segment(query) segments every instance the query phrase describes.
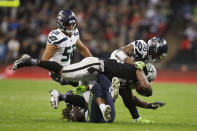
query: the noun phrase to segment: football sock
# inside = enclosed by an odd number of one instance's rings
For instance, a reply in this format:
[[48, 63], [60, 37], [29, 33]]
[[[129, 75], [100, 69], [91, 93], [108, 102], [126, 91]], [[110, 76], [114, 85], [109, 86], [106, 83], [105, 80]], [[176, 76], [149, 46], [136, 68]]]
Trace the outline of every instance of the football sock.
[[40, 60], [39, 64], [38, 62], [38, 66], [39, 66], [50, 71], [52, 71], [56, 73], [57, 74], [59, 74], [62, 68], [63, 68], [59, 63], [52, 61], [44, 61]]
[[100, 104], [99, 107], [101, 111], [105, 108], [106, 105], [104, 104]]
[[59, 94], [59, 98], [58, 96], [59, 101], [64, 101], [64, 98], [66, 101], [66, 95], [64, 94]]
[[38, 63], [38, 59], [34, 59], [32, 58], [30, 59], [30, 63], [32, 66], [36, 66]]

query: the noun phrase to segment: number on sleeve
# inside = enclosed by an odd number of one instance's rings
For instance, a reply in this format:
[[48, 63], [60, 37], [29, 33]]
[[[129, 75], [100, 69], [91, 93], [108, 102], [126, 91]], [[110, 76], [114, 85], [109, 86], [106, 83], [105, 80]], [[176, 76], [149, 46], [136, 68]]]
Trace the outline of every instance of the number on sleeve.
[[52, 43], [53, 42], [58, 39], [57, 38], [57, 37], [52, 35], [50, 37], [49, 35], [49, 39]]
[[138, 48], [139, 51], [141, 51], [143, 46], [141, 42], [139, 41], [135, 41], [135, 45], [137, 49]]

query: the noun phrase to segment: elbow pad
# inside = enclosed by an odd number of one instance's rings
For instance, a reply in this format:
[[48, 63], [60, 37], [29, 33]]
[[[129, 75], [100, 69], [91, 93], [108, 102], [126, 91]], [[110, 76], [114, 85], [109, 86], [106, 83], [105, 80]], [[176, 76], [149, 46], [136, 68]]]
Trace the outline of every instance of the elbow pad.
[[120, 51], [117, 51], [115, 55], [121, 62], [125, 62], [123, 61], [127, 58], [125, 57], [129, 57], [125, 54], [125, 51], [124, 53], [121, 49]]

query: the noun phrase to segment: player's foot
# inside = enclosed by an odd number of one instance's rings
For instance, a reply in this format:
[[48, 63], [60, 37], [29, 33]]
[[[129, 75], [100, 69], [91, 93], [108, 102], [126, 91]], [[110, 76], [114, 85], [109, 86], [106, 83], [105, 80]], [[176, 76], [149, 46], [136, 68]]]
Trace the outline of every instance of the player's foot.
[[111, 95], [113, 99], [117, 99], [118, 97], [120, 85], [120, 82], [118, 78], [117, 77], [113, 77], [111, 86], [109, 90], [110, 90]]
[[31, 65], [30, 62], [30, 58], [32, 57], [28, 56], [30, 55], [24, 54], [21, 58], [15, 61], [12, 67], [12, 70], [15, 70], [22, 67], [26, 66], [30, 66]]
[[137, 118], [139, 119], [133, 119], [135, 122], [140, 123], [150, 124], [154, 122], [156, 121], [154, 121], [145, 119], [141, 117]]
[[101, 110], [104, 120], [107, 122], [111, 120], [111, 114], [110, 116], [111, 111], [111, 107], [109, 105], [105, 105], [105, 107]]
[[59, 102], [59, 98], [60, 94], [57, 90], [53, 89], [49, 91], [50, 95], [50, 100], [51, 106], [55, 109], [59, 108], [58, 107]]

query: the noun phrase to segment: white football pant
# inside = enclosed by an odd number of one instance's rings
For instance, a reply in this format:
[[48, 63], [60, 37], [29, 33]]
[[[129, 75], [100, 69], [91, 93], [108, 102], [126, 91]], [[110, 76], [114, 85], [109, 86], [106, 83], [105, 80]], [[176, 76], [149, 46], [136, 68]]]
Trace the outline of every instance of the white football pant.
[[89, 81], [96, 80], [97, 78], [98, 73], [97, 71], [93, 73], [89, 73], [87, 69], [91, 67], [93, 67], [102, 72], [104, 71], [104, 64], [103, 60], [99, 60], [98, 58], [94, 57], [87, 57], [85, 58], [80, 62], [63, 67], [62, 76], [62, 77], [66, 79], [77, 80]]

